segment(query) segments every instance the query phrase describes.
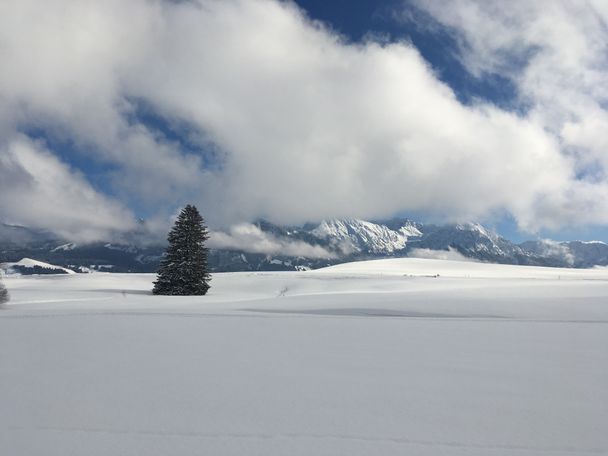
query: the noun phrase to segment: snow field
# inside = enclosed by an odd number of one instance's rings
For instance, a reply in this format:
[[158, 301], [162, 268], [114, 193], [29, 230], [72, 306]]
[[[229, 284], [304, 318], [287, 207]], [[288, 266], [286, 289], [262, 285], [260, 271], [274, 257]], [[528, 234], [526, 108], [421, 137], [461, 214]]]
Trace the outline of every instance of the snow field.
[[353, 263], [316, 271], [293, 273], [235, 273], [214, 275], [210, 296], [171, 298], [148, 295], [153, 275], [103, 274], [6, 278], [12, 301], [0, 315], [0, 454], [39, 455], [182, 455], [203, 454], [226, 455], [487, 455], [608, 454], [608, 270], [565, 270], [429, 260], [403, 259]]

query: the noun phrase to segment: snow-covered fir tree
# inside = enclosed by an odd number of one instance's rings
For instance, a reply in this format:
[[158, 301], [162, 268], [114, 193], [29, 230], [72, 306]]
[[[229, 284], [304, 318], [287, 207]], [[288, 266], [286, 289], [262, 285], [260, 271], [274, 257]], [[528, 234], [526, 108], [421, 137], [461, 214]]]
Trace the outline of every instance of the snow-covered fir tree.
[[4, 304], [4, 303], [8, 302], [9, 298], [8, 290], [7, 290], [2, 281], [1, 276], [0, 278], [0, 305]]
[[211, 278], [208, 271], [207, 259], [208, 253], [205, 242], [209, 237], [208, 232], [202, 217], [196, 207], [188, 204], [181, 212], [168, 236], [169, 244], [159, 267], [157, 279], [154, 283], [153, 293], [159, 295], [205, 295], [210, 287], [209, 282]]

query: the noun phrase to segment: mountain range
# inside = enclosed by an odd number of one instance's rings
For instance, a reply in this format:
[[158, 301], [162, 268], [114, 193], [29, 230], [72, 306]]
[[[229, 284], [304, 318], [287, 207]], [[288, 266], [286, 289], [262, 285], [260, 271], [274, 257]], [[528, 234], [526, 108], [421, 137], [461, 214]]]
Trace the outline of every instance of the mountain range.
[[[373, 222], [356, 219], [335, 219], [299, 226], [283, 226], [261, 220], [249, 225], [257, 233], [257, 238], [284, 247], [294, 245], [307, 247], [303, 254], [297, 254], [290, 248], [276, 248], [264, 253], [264, 246], [250, 245], [244, 247], [242, 242], [224, 242], [221, 248], [211, 248], [209, 252], [210, 269], [215, 272], [232, 271], [294, 270], [313, 269], [343, 262], [378, 258], [412, 256], [466, 259], [494, 263], [582, 268], [608, 264], [608, 244], [601, 242], [535, 240], [516, 244], [476, 223], [438, 225], [417, 223], [408, 219], [397, 219]], [[27, 257], [79, 272], [101, 271], [112, 272], [155, 272], [165, 247], [161, 242], [150, 243], [143, 230], [112, 242], [77, 243], [46, 231], [0, 223], [0, 263], [15, 263]], [[27, 273], [28, 268], [21, 265], [19, 273]], [[308, 251], [315, 252], [312, 258]]]

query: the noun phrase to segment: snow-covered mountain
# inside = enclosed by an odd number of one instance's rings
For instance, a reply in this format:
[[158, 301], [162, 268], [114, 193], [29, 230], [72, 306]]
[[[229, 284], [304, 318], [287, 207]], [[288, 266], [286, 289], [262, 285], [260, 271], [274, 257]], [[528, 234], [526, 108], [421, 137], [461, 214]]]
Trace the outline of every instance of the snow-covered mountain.
[[600, 265], [608, 265], [608, 244], [600, 241], [573, 241], [559, 242], [548, 240], [539, 240], [537, 241], [528, 241], [521, 244], [522, 249], [528, 252], [532, 252], [550, 262], [552, 266], [566, 266], [582, 268]]
[[423, 227], [424, 234], [420, 237], [419, 247], [431, 250], [446, 250], [452, 247], [466, 257], [488, 262], [514, 264], [544, 264], [541, 260], [526, 252], [516, 245], [477, 223], [467, 223], [438, 226], [434, 225], [428, 225]]
[[318, 239], [330, 241], [328, 243], [344, 253], [392, 254], [405, 249], [409, 238], [422, 236], [422, 234], [416, 225], [408, 220], [404, 221], [402, 225], [394, 230], [385, 225], [356, 219], [348, 219], [344, 220], [332, 219], [321, 223], [309, 232]]
[[562, 243], [562, 245], [566, 246], [573, 257], [573, 265], [576, 267], [591, 267], [597, 265], [608, 265], [608, 244], [600, 241], [570, 241]]
[[373, 222], [356, 219], [329, 219], [316, 224], [308, 224], [301, 227], [282, 227], [261, 220], [255, 224], [261, 231], [272, 236], [322, 247], [331, 253], [332, 257], [318, 259], [272, 255], [254, 254], [239, 250], [211, 251], [212, 264], [219, 270], [255, 270], [313, 268], [349, 261], [373, 258], [415, 256], [423, 250], [427, 258], [432, 251], [450, 251], [475, 260], [494, 263], [567, 267], [588, 267], [596, 265], [608, 265], [608, 245], [601, 242], [588, 242], [574, 241], [562, 243], [551, 241], [532, 241], [518, 245], [477, 223], [437, 225], [416, 223], [408, 219], [395, 219], [387, 221]]
[[[515, 244], [477, 223], [437, 225], [416, 223], [408, 219], [396, 219], [375, 222], [356, 219], [330, 219], [318, 223], [299, 226], [280, 226], [261, 219], [252, 225], [262, 245], [254, 246], [245, 242], [210, 250], [209, 260], [213, 271], [295, 270], [312, 269], [349, 261], [388, 257], [423, 256], [432, 258], [435, 251], [450, 251], [478, 261], [509, 264], [573, 267], [589, 267], [597, 265], [608, 265], [608, 245], [600, 241], [588, 242], [577, 241], [561, 242], [538, 240]], [[82, 244], [77, 244], [68, 239], [59, 239], [45, 232], [2, 224], [0, 228], [0, 262], [17, 262], [24, 258], [31, 258], [77, 271], [154, 272], [164, 251], [164, 245], [138, 242], [137, 233], [131, 235], [128, 240]], [[295, 254], [296, 249], [281, 249], [290, 245], [310, 247], [305, 251], [326, 252], [311, 258], [304, 253]], [[264, 244], [273, 246], [272, 251], [264, 251]]]

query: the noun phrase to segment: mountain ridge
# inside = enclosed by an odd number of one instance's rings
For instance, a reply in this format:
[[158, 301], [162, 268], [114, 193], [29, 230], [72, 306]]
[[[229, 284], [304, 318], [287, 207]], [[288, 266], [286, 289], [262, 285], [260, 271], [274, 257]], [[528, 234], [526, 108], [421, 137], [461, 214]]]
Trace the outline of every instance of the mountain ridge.
[[[453, 251], [470, 260], [494, 263], [581, 268], [608, 264], [608, 244], [603, 242], [534, 240], [516, 244], [475, 222], [439, 225], [419, 223], [406, 218], [395, 218], [385, 221], [369, 221], [353, 218], [349, 219], [328, 219], [316, 224], [307, 224], [299, 226], [281, 226], [261, 219], [249, 225], [258, 237], [240, 242], [232, 234], [233, 247], [228, 243], [219, 248], [211, 248], [209, 254], [210, 266], [213, 272], [232, 271], [292, 270], [314, 269], [344, 262], [378, 258], [415, 256], [423, 253], [427, 257], [435, 252]], [[17, 262], [23, 258], [32, 258], [78, 271], [133, 272], [154, 272], [164, 250], [164, 243], [150, 243], [142, 237], [146, 234], [143, 230], [125, 237], [131, 241], [80, 243], [60, 238], [45, 231], [3, 224], [0, 227], [0, 262]], [[327, 253], [312, 258], [302, 255], [282, 254], [280, 247], [291, 243], [315, 247], [314, 251]], [[265, 244], [278, 245], [272, 252], [265, 253], [263, 248]], [[242, 248], [249, 243], [249, 248]], [[214, 235], [212, 231], [211, 246]], [[254, 245], [257, 241], [261, 246]]]

